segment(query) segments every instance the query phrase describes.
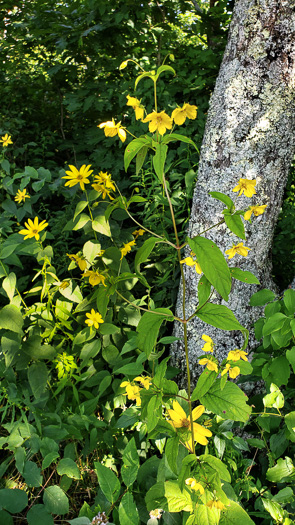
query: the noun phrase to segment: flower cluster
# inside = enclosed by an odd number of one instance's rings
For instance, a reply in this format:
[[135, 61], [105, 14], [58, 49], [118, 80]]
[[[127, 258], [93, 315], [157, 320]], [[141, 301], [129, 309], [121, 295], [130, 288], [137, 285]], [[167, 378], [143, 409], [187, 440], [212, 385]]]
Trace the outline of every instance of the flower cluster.
[[195, 478], [187, 478], [185, 481], [186, 485], [190, 486], [192, 490], [196, 492], [199, 491], [202, 495], [204, 492], [205, 491], [203, 486], [198, 482], [197, 482]]
[[[135, 400], [137, 406], [141, 406], [141, 401], [140, 394], [141, 388], [133, 382], [127, 381], [123, 381], [120, 385], [120, 386], [125, 388], [126, 391], [124, 395], [126, 395], [129, 400]], [[150, 385], [152, 384], [150, 378], [146, 377], [139, 376], [133, 379], [133, 381], [139, 382], [141, 384], [144, 389], [149, 390]]]
[[196, 273], [201, 274], [203, 273], [200, 265], [197, 260], [192, 257], [196, 257], [194, 253], [192, 251], [190, 255], [190, 256], [180, 261], [181, 264], [184, 264], [190, 267], [195, 267], [195, 269]]
[[[78, 184], [83, 191], [85, 190], [85, 185], [91, 182], [89, 178], [94, 171], [90, 169], [92, 165], [88, 165], [83, 164], [78, 170], [74, 165], [69, 165], [69, 171], [66, 171], [66, 176], [61, 177], [64, 179], [68, 179], [64, 186], [72, 187]], [[92, 187], [100, 194], [104, 200], [108, 196], [112, 200], [111, 192], [115, 192], [116, 190], [114, 182], [112, 180], [111, 175], [106, 172], [100, 171], [98, 175], [94, 175]]]

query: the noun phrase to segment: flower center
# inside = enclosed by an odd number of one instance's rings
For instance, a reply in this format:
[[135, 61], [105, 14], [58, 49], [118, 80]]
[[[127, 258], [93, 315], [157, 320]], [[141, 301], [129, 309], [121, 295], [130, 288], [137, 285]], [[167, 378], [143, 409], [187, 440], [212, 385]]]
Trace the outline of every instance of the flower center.
[[187, 428], [190, 426], [190, 422], [187, 418], [183, 418], [185, 419], [182, 419], [181, 424], [182, 422], [182, 427]]
[[33, 234], [37, 234], [38, 233], [38, 229], [33, 229], [32, 232]]
[[82, 180], [83, 179], [83, 175], [79, 174], [77, 177], [78, 180]]

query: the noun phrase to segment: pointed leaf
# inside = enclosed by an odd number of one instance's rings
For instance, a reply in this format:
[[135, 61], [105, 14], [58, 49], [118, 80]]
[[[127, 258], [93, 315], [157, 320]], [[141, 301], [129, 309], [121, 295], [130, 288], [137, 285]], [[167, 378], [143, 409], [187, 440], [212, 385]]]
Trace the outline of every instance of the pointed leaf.
[[254, 274], [249, 271], [245, 271], [239, 268], [231, 267], [229, 267], [230, 272], [232, 277], [242, 282], [248, 283], [251, 284], [260, 284], [260, 283]]
[[168, 148], [169, 147], [162, 143], [155, 143], [155, 147], [156, 151], [155, 155], [153, 157], [153, 166], [156, 173], [156, 174], [162, 184], [163, 180], [164, 168], [167, 155]]
[[231, 213], [227, 211], [229, 210], [224, 210], [224, 216], [225, 222], [227, 226], [234, 234], [243, 239], [246, 239], [244, 225], [242, 220], [239, 214], [229, 214]]
[[2, 285], [2, 286], [6, 293], [11, 302], [14, 296], [16, 285], [16, 276], [14, 272], [12, 272], [3, 280]]
[[44, 492], [43, 501], [47, 511], [53, 514], [63, 515], [69, 513], [69, 502], [68, 498], [62, 489], [58, 485], [54, 485], [49, 487], [46, 487]]
[[244, 327], [240, 324], [230, 309], [223, 305], [219, 305], [212, 303], [207, 303], [197, 311], [196, 316], [206, 323], [211, 325], [217, 328], [227, 331], [235, 330], [239, 330], [244, 331]]
[[145, 312], [140, 321], [137, 327], [138, 337], [138, 348], [146, 353], [148, 358], [155, 347], [160, 327], [163, 321], [173, 321], [174, 319], [173, 313], [167, 308], [157, 308], [150, 312]]
[[95, 462], [94, 464], [100, 488], [105, 496], [109, 502], [113, 504], [116, 500], [119, 494], [121, 486], [119, 480], [111, 469], [106, 467], [99, 462]]
[[140, 521], [138, 511], [132, 495], [132, 494], [128, 492], [122, 498], [121, 502], [119, 506], [119, 521], [120, 525], [138, 525]]
[[124, 157], [124, 166], [126, 172], [132, 160], [139, 152], [143, 147], [147, 147], [151, 143], [151, 139], [148, 137], [142, 137], [135, 139], [128, 144], [125, 150]]
[[234, 209], [234, 203], [230, 197], [220, 192], [217, 192], [213, 191], [208, 193], [214, 198], [222, 202], [226, 205], [228, 209]]
[[170, 142], [180, 141], [183, 142], [193, 145], [198, 152], [199, 152], [198, 148], [197, 147], [193, 141], [189, 138], [183, 135], [174, 133], [172, 133], [162, 138], [162, 144], [167, 144]]
[[235, 383], [227, 382], [222, 391], [220, 388], [220, 379], [218, 379], [204, 396], [200, 398], [200, 402], [209, 410], [225, 419], [230, 419], [236, 421], [240, 421], [247, 422], [251, 412], [251, 407], [246, 404], [247, 397]]

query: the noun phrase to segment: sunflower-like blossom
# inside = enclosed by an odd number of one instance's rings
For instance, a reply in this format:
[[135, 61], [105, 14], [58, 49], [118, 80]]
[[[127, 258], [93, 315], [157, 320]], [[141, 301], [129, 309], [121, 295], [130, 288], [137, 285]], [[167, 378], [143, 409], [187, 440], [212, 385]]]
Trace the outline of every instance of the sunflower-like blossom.
[[202, 348], [203, 351], [206, 352], [213, 352], [214, 350], [214, 344], [212, 338], [207, 335], [203, 334], [202, 337], [202, 338], [205, 342], [204, 346]]
[[227, 360], [233, 361], [235, 362], [240, 360], [241, 359], [245, 361], [248, 361], [248, 358], [246, 357], [248, 354], [247, 352], [237, 349], [229, 352], [228, 355]]
[[2, 142], [2, 146], [5, 147], [6, 147], [11, 144], [13, 144], [12, 139], [11, 141], [11, 136], [10, 136], [6, 133], [5, 135], [1, 137], [0, 142]]
[[200, 365], [206, 365], [206, 369], [207, 367], [209, 371], [213, 371], [218, 372], [218, 367], [216, 362], [210, 359], [206, 358], [203, 358], [198, 361]]
[[104, 319], [103, 321], [101, 314], [93, 309], [92, 308], [90, 313], [86, 313], [86, 317], [89, 318], [85, 320], [85, 322], [90, 328], [95, 327], [93, 328], [98, 329], [100, 324], [104, 323]]
[[83, 279], [84, 277], [88, 277], [89, 279], [89, 284], [94, 287], [95, 286], [99, 285], [101, 283], [104, 285], [102, 286], [106, 286], [105, 281], [106, 277], [98, 272], [96, 271], [87, 270], [83, 275]]
[[136, 97], [132, 97], [128, 95], [127, 96], [127, 105], [132, 107], [134, 109], [135, 113], [136, 120], [142, 120], [142, 119], [144, 115], [144, 108], [140, 101]]
[[158, 131], [160, 135], [164, 135], [167, 129], [171, 129], [172, 127], [172, 122], [173, 124], [172, 118], [167, 115], [164, 111], [160, 112], [157, 112], [153, 111], [153, 112], [147, 115], [144, 120], [141, 121], [145, 123], [149, 121], [149, 130], [152, 134], [156, 131]]
[[257, 218], [257, 216], [262, 215], [265, 211], [265, 207], [266, 209], [267, 205], [258, 205], [254, 206], [250, 206], [250, 209], [245, 212], [244, 217], [245, 220], [249, 220], [251, 218], [252, 212]]
[[185, 480], [185, 484], [191, 487], [192, 490], [196, 492], [198, 491], [202, 494], [205, 492], [204, 487], [198, 482], [197, 482], [195, 478], [188, 478]]
[[71, 260], [72, 261], [76, 263], [80, 269], [80, 270], [84, 272], [86, 270], [87, 266], [87, 262], [84, 256], [79, 256], [75, 254], [66, 254]]
[[150, 377], [145, 377], [139, 376], [135, 378], [134, 377], [134, 381], [136, 381], [140, 383], [147, 391], [152, 383], [150, 379]]
[[24, 239], [25, 240], [33, 237], [38, 241], [40, 237], [39, 233], [48, 226], [48, 223], [44, 220], [39, 223], [38, 221], [38, 217], [35, 217], [34, 221], [30, 220], [29, 218], [27, 223], [26, 221], [25, 224], [26, 229], [20, 230], [19, 233], [25, 236]]
[[191, 119], [196, 119], [197, 113], [197, 106], [188, 104], [189, 103], [184, 103], [182, 108], [178, 107], [177, 108], [173, 110], [171, 117], [177, 125], [181, 125], [185, 122], [186, 118]]
[[236, 378], [240, 373], [240, 368], [236, 366], [235, 367], [231, 367], [231, 366], [228, 362], [225, 366], [225, 369], [221, 372], [221, 376], [222, 376], [228, 373], [230, 378], [232, 379], [236, 379]]
[[191, 257], [187, 257], [179, 262], [182, 264], [185, 264], [190, 267], [195, 267], [195, 269], [196, 273], [201, 274], [203, 273], [201, 267], [199, 263], [190, 256]]
[[256, 192], [255, 190], [256, 180], [252, 180], [241, 178], [239, 181], [238, 185], [231, 191], [236, 192], [240, 191], [239, 192], [239, 196], [241, 196], [243, 192], [245, 196], [251, 198]]
[[84, 192], [85, 187], [85, 184], [91, 183], [90, 182], [88, 178], [93, 172], [93, 170], [90, 170], [91, 166], [91, 165], [86, 166], [85, 164], [81, 166], [79, 170], [74, 166], [73, 165], [69, 165], [69, 171], [66, 171], [67, 176], [64, 176], [61, 178], [66, 179], [70, 179], [65, 183], [65, 187], [66, 186], [72, 187], [79, 183], [81, 188]]
[[[169, 409], [168, 413], [171, 419], [167, 421], [176, 429], [186, 429], [191, 431], [191, 424], [190, 419], [187, 415], [184, 410], [178, 402], [175, 399], [173, 402], [173, 409]], [[203, 414], [205, 409], [203, 405], [200, 405], [192, 411], [193, 426], [194, 434], [194, 440], [203, 445], [207, 445], [208, 442], [207, 437], [212, 437], [212, 432], [199, 424], [194, 422]]]
[[120, 385], [120, 387], [125, 387], [126, 391], [127, 392], [123, 395], [126, 395], [128, 399], [133, 400], [135, 400], [137, 406], [141, 406], [141, 402], [140, 393], [141, 388], [137, 385], [132, 384], [130, 381], [123, 381]]
[[120, 122], [116, 124], [113, 118], [112, 121], [109, 121], [99, 124], [98, 128], [102, 129], [103, 127], [106, 138], [107, 137], [114, 137], [118, 135], [121, 141], [125, 143], [126, 137], [126, 133], [125, 128], [122, 127]]
[[116, 190], [115, 186], [110, 174], [109, 173], [100, 171], [99, 174], [94, 176], [94, 182], [99, 184], [103, 184], [106, 188], [115, 192]]
[[135, 246], [136, 244], [135, 240], [133, 240], [128, 243], [127, 244], [126, 242], [120, 250], [121, 254], [121, 258], [119, 259], [123, 259], [124, 256], [132, 250], [132, 246]]
[[27, 198], [31, 198], [30, 197], [29, 193], [28, 195], [25, 188], [22, 192], [19, 188], [15, 196], [14, 200], [20, 204], [21, 202], [25, 202], [26, 197]]
[[252, 249], [245, 246], [244, 246], [243, 242], [241, 242], [236, 245], [232, 245], [234, 246], [232, 248], [225, 251], [225, 252], [230, 260], [232, 258], [237, 254], [241, 255], [245, 257], [248, 255], [248, 251]]
[[114, 200], [110, 193], [110, 190], [107, 188], [102, 184], [94, 183], [96, 184], [92, 184], [92, 186], [97, 192], [101, 193], [103, 199], [105, 199], [107, 195], [108, 196], [110, 200]]
[[140, 236], [144, 235], [145, 231], [144, 229], [139, 229], [134, 231], [133, 230], [132, 235], [134, 235], [135, 239], [136, 239]]

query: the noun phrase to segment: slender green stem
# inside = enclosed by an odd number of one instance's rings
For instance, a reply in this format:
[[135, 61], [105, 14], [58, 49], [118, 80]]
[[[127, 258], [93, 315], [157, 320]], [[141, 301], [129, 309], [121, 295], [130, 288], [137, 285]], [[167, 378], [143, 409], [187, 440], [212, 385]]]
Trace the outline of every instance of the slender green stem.
[[[134, 304], [134, 303], [130, 301], [126, 298], [117, 290], [116, 289], [116, 293], [125, 301], [129, 304], [136, 308], [136, 309], [140, 310], [160, 316], [165, 317], [171, 317], [164, 313], [158, 312], [144, 308]], [[178, 318], [173, 316], [175, 320], [182, 321]]]
[[[198, 236], [200, 236], [207, 232], [208, 231], [224, 223], [225, 221], [223, 218], [222, 220], [206, 229], [199, 233]], [[182, 244], [181, 244], [179, 248], [181, 249], [185, 247], [185, 246], [189, 244], [186, 242]]]
[[155, 108], [155, 112], [157, 112], [157, 94], [156, 85], [156, 81], [154, 81], [154, 96]]
[[[89, 201], [87, 192], [84, 188], [84, 192], [86, 199], [88, 208], [92, 224], [94, 221], [93, 216]], [[93, 229], [95, 239], [97, 240], [97, 238], [96, 231]]]

